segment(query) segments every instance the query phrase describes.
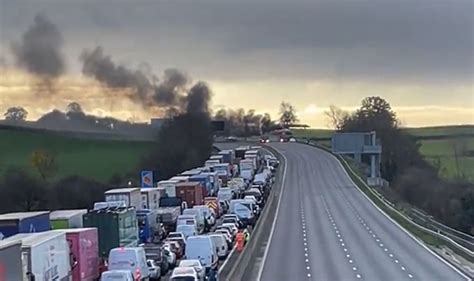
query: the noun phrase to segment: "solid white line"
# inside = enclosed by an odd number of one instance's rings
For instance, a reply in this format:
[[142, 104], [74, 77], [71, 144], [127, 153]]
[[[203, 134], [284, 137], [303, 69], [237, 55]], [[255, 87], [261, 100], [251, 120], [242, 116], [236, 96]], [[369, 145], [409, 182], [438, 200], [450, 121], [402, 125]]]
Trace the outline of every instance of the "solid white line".
[[272, 238], [276, 224], [277, 218], [278, 217], [281, 200], [285, 189], [285, 183], [287, 171], [288, 163], [286, 156], [282, 153], [279, 154], [283, 157], [285, 161], [285, 165], [282, 178], [281, 185], [282, 183], [278, 201], [277, 203], [277, 207], [274, 218], [272, 223], [271, 232], [269, 236], [268, 242], [267, 242], [264, 254], [259, 271], [258, 270], [257, 280], [261, 280], [261, 278], [270, 246], [272, 241]]
[[[394, 224], [397, 226], [418, 244], [421, 246], [434, 256], [468, 281], [473, 280], [461, 271], [451, 264], [445, 260], [433, 251], [427, 246], [407, 230], [403, 227], [396, 221], [388, 215], [376, 204], [365, 194], [351, 178], [339, 159], [334, 155], [332, 153], [326, 152], [335, 159], [342, 169], [347, 177], [352, 183], [355, 188], [375, 207], [378, 211]], [[361, 181], [365, 184], [363, 180]], [[366, 186], [369, 188], [371, 187]]]
[[231, 251], [228, 255], [227, 257], [220, 267], [219, 268], [218, 273], [219, 275], [227, 263], [229, 259], [229, 257], [231, 257], [236, 249], [236, 245], [234, 245], [233, 249]]

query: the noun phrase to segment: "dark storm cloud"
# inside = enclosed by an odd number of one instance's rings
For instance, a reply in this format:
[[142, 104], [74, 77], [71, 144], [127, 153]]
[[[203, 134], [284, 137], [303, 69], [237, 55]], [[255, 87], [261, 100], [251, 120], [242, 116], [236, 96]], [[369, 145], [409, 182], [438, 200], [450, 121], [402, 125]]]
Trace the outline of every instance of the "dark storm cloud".
[[[95, 33], [95, 41], [105, 40], [104, 45], [117, 46], [115, 52], [132, 52], [152, 59], [151, 65], [176, 65], [193, 73], [210, 78], [241, 79], [284, 78], [318, 78], [395, 81], [412, 80], [434, 82], [443, 80], [470, 83], [473, 75], [473, 4], [472, 0], [440, 1], [423, 0], [405, 1], [375, 0], [353, 1], [340, 0], [328, 1], [166, 1], [153, 2], [147, 1], [128, 2], [99, 0], [74, 3], [59, 1], [40, 2], [32, 1], [27, 5], [22, 5], [25, 1], [14, 1], [0, 0], [7, 3], [6, 8], [16, 11], [32, 10], [33, 2], [38, 8], [51, 10], [61, 22], [61, 26], [71, 30], [70, 37], [74, 39], [78, 35], [85, 40]], [[12, 13], [5, 13], [9, 33], [21, 19]], [[102, 15], [108, 20], [101, 22]], [[113, 22], [119, 22], [120, 26], [116, 27]], [[108, 36], [102, 37], [104, 30]]]
[[35, 16], [34, 22], [23, 35], [20, 42], [12, 44], [12, 49], [18, 65], [24, 68], [29, 72], [40, 77], [53, 78], [60, 76], [64, 71], [65, 66], [61, 50], [63, 43], [63, 38], [57, 26], [51, 22], [48, 18], [40, 14]]

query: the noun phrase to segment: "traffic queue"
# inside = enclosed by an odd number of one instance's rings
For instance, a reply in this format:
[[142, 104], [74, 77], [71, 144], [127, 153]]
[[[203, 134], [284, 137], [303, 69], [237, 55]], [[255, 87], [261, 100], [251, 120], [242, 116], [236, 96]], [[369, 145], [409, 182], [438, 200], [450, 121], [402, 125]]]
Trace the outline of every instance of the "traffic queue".
[[[210, 157], [203, 166], [186, 171], [167, 180], [159, 181], [155, 186], [147, 188], [118, 188], [105, 191], [103, 202], [95, 202], [93, 210], [63, 210], [53, 211], [0, 214], [0, 250], [0, 264], [9, 264], [7, 275], [14, 280], [102, 280], [107, 281], [134, 280], [159, 280], [165, 276], [171, 280], [216, 280], [220, 261], [224, 261], [233, 250], [241, 251], [250, 237], [252, 228], [256, 224], [274, 182], [274, 174], [279, 162], [274, 156], [263, 154], [261, 147], [246, 147], [229, 150], [224, 150]], [[24, 267], [21, 259], [26, 257], [28, 261]]]

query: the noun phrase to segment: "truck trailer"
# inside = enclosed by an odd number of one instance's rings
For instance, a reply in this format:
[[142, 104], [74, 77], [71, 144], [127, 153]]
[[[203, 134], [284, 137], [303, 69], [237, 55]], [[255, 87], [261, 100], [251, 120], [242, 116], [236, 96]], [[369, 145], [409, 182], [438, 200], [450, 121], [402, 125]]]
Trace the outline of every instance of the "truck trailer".
[[105, 202], [125, 201], [126, 205], [129, 207], [135, 207], [137, 210], [142, 209], [141, 206], [141, 192], [140, 188], [119, 188], [115, 189], [112, 189], [105, 192]]
[[99, 243], [99, 256], [102, 258], [107, 258], [110, 250], [117, 247], [134, 247], [138, 245], [138, 227], [135, 207], [128, 207], [120, 208], [107, 208], [91, 211], [83, 216], [83, 223], [84, 227], [94, 227], [98, 229]]
[[0, 280], [23, 280], [26, 273], [23, 272], [22, 262], [21, 255], [21, 241], [0, 241], [0, 268], [3, 270], [0, 270]]
[[73, 264], [73, 260], [71, 260], [69, 248], [66, 238], [66, 234], [64, 232], [56, 231], [45, 231], [47, 232], [35, 233], [21, 233], [8, 238], [7, 241], [16, 241], [21, 242], [21, 252], [23, 271], [27, 276], [33, 275], [36, 280], [48, 280], [69, 281], [70, 279], [71, 264]]
[[50, 214], [51, 229], [59, 229], [78, 228], [82, 228], [82, 218], [85, 213], [87, 213], [87, 209], [81, 209], [77, 210], [62, 210], [52, 211]]
[[40, 211], [38, 212], [19, 212], [3, 214], [0, 215], [0, 239], [6, 238], [14, 235], [20, 233], [30, 233], [47, 231], [51, 228], [50, 224], [49, 211]]

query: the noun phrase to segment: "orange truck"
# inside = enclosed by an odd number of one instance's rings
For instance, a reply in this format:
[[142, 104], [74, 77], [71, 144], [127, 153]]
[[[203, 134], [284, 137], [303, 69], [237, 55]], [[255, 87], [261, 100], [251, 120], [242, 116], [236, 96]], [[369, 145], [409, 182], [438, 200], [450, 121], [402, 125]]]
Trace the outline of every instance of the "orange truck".
[[205, 197], [204, 200], [204, 204], [210, 208], [214, 210], [217, 219], [218, 218], [223, 214], [223, 211], [220, 206], [219, 201], [217, 197]]

